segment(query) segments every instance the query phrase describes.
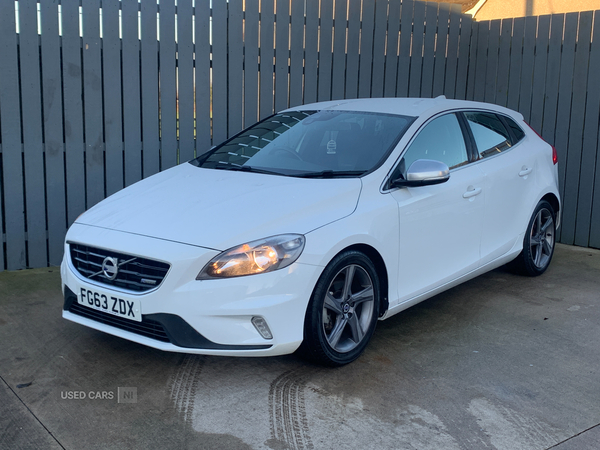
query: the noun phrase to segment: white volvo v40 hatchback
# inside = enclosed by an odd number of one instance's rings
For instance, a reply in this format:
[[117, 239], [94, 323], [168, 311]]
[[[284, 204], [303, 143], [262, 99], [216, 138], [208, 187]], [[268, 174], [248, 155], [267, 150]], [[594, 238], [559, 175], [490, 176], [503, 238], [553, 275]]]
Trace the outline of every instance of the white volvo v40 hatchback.
[[560, 209], [556, 151], [528, 127], [519, 113], [491, 104], [439, 99], [368, 99], [333, 101], [291, 108], [263, 120], [195, 159], [145, 179], [103, 200], [78, 218], [67, 233], [61, 270], [64, 298], [63, 317], [83, 325], [162, 350], [210, 355], [259, 356], [288, 354], [297, 350], [312, 360], [332, 366], [353, 362], [363, 352], [378, 322], [440, 292], [513, 260], [523, 273], [534, 276], [544, 273], [552, 258]]

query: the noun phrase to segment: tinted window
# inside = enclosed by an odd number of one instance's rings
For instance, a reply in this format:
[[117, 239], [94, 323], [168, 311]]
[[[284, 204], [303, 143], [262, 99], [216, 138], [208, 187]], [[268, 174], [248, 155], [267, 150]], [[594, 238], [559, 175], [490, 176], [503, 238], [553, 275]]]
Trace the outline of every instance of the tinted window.
[[239, 135], [192, 162], [199, 167], [238, 170], [261, 170], [283, 175], [297, 175], [301, 176], [311, 173], [325, 172], [329, 175], [337, 173], [348, 172], [364, 173], [374, 168], [389, 152], [415, 118], [405, 116], [346, 111], [326, 110], [322, 111], [298, 111], [277, 114], [245, 130]]
[[468, 162], [468, 157], [464, 139], [457, 117], [453, 114], [448, 114], [433, 120], [422, 129], [406, 151], [400, 165], [400, 170], [404, 176], [411, 164], [418, 159], [424, 159], [435, 160], [443, 162], [451, 169], [464, 164]]
[[520, 141], [525, 135], [525, 134], [522, 129], [518, 126], [514, 120], [508, 117], [504, 116], [504, 118], [506, 122], [512, 131], [515, 138], [515, 141], [512, 143], [513, 145]]
[[511, 147], [511, 142], [510, 135], [499, 118], [494, 114], [490, 113], [468, 112], [465, 116], [471, 129], [475, 142], [481, 158], [488, 157], [501, 152]]

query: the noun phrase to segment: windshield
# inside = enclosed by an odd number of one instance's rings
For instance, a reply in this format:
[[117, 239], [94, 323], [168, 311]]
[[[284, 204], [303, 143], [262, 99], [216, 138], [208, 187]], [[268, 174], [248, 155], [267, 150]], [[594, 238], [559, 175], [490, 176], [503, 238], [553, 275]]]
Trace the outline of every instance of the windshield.
[[233, 138], [191, 162], [202, 168], [252, 171], [282, 175], [307, 177], [359, 176], [373, 170], [384, 160], [414, 119], [407, 116], [362, 112], [325, 110], [321, 111], [294, 111], [277, 114], [252, 126]]

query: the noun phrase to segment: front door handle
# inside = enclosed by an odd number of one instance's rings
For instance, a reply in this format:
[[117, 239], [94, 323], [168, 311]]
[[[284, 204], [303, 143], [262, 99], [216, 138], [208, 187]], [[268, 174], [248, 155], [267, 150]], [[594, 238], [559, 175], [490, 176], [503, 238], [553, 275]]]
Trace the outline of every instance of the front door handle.
[[482, 188], [481, 187], [475, 188], [473, 186], [469, 186], [467, 191], [463, 194], [463, 198], [470, 198], [480, 194], [482, 192]]
[[519, 173], [519, 176], [522, 177], [526, 176], [532, 172], [532, 168], [528, 168], [525, 166], [524, 165], [522, 169]]

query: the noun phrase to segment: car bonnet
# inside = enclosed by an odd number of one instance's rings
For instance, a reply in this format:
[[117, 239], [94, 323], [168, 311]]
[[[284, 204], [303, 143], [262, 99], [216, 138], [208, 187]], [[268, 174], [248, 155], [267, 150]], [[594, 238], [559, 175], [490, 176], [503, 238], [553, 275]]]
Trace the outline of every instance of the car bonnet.
[[357, 178], [307, 179], [264, 174], [199, 168], [189, 164], [181, 164], [137, 183], [114, 194], [93, 207], [77, 219], [77, 223], [221, 250], [253, 240], [285, 233], [295, 233], [304, 234], [349, 215], [355, 210], [362, 186], [361, 180]]

